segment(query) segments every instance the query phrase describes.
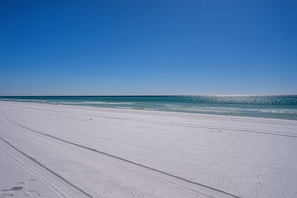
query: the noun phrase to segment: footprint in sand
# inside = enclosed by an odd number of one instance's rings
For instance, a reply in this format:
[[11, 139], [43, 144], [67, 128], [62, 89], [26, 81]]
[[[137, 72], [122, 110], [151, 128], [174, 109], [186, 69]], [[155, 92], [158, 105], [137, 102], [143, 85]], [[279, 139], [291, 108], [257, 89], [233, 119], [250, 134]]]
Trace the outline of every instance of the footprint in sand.
[[[28, 189], [27, 185], [31, 182], [35, 182], [37, 179], [32, 178], [26, 181], [22, 181], [18, 183], [21, 186], [15, 186], [11, 188], [7, 188], [2, 190], [1, 189], [0, 198], [14, 197], [15, 196], [19, 197], [21, 192], [21, 195], [22, 193], [24, 197], [37, 197], [41, 196], [39, 192], [34, 190]], [[26, 190], [25, 191], [25, 192], [22, 191]], [[24, 187], [22, 186], [25, 185]]]
[[1, 190], [1, 195], [0, 193], [1, 197], [0, 195], [1, 198], [12, 197], [14, 196], [14, 192], [15, 192], [19, 191], [23, 189], [23, 187], [18, 186], [14, 186], [16, 187], [13, 187], [9, 189], [5, 189]]
[[33, 190], [29, 190], [28, 191], [27, 190], [25, 194], [26, 196], [35, 197], [40, 196], [40, 193], [37, 191]]
[[23, 187], [17, 186], [15, 187], [13, 187], [9, 189], [5, 189], [1, 190], [1, 192], [14, 191], [19, 191], [23, 189]]

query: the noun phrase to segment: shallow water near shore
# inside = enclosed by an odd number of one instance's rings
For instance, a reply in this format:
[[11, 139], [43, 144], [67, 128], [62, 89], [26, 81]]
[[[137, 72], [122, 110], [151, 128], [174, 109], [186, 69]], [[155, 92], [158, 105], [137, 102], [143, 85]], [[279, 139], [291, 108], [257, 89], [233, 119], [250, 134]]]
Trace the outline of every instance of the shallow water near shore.
[[297, 120], [297, 95], [287, 95], [285, 96], [1, 96], [0, 100], [26, 102], [33, 102], [54, 104], [75, 105], [79, 105], [97, 107], [117, 108], [126, 109], [142, 109], [147, 110], [168, 111], [181, 112], [214, 114], [223, 115], [244, 116], [255, 117], [272, 118]]

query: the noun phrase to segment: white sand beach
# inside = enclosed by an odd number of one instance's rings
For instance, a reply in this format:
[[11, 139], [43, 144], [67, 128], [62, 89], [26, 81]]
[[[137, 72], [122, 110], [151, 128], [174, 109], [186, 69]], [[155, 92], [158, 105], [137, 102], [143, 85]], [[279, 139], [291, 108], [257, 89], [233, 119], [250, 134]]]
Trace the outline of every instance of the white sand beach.
[[0, 197], [135, 197], [221, 197], [266, 198], [297, 197], [297, 121], [288, 120], [195, 114], [138, 110], [98, 108], [79, 106], [53, 105], [48, 104], [0, 101]]

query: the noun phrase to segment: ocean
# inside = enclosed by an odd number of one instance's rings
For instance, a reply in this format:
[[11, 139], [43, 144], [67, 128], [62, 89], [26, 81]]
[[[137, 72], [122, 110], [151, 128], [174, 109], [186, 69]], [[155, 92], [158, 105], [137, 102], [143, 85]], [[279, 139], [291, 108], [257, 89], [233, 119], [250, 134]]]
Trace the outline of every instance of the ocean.
[[221, 115], [244, 116], [253, 117], [272, 118], [297, 120], [297, 95], [287, 95], [285, 96], [0, 96], [0, 100], [5, 101], [33, 102], [53, 104], [74, 105], [109, 108], [132, 109], [137, 109], [159, 111], [163, 111], [184, 112], [193, 113], [216, 114]]

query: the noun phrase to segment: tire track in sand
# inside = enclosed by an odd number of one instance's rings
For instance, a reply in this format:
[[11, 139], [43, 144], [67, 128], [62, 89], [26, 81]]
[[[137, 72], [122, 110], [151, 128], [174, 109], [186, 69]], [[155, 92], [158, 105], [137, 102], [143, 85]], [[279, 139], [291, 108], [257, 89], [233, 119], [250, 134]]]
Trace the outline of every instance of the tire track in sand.
[[60, 142], [65, 143], [91, 151], [102, 155], [107, 156], [115, 160], [123, 162], [133, 167], [136, 171], [148, 176], [168, 183], [172, 185], [180, 187], [196, 193], [205, 197], [212, 198], [240, 198], [239, 196], [229, 193], [219, 189], [186, 179], [179, 176], [173, 175], [169, 173], [135, 162], [114, 155], [92, 148], [82, 145], [63, 139], [38, 131], [22, 125], [10, 119], [5, 117], [2, 114], [2, 117], [13, 124], [30, 131], [50, 138], [56, 140]]
[[38, 161], [24, 152], [17, 148], [6, 140], [1, 137], [0, 138], [0, 148], [9, 156], [14, 160], [23, 168], [29, 172], [40, 177], [40, 179], [46, 183], [53, 189], [54, 189], [58, 196], [62, 198], [92, 198], [92, 196], [82, 190], [68, 181], [64, 178]]

